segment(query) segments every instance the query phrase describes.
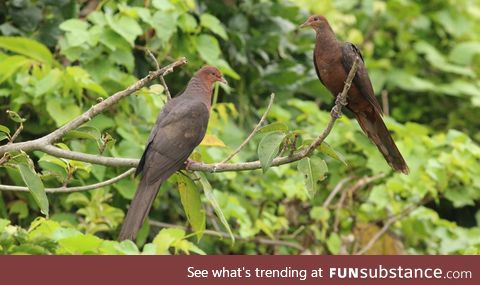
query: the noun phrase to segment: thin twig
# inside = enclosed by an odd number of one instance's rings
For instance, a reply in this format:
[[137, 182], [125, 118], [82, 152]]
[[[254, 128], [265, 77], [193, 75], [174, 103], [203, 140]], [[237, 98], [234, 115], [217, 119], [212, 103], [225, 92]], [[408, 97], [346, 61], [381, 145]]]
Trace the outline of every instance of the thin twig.
[[381, 173], [373, 176], [365, 176], [358, 180], [355, 184], [344, 191], [342, 193], [340, 197], [338, 202], [335, 207], [335, 219], [333, 225], [333, 231], [336, 232], [338, 231], [339, 221], [340, 223], [339, 215], [340, 211], [342, 208], [347, 195], [351, 195], [358, 190], [375, 181], [384, 177], [385, 177], [385, 173]]
[[[172, 99], [168, 86], [165, 81], [164, 76], [166, 73], [163, 75], [159, 76], [160, 81], [163, 87], [164, 87], [165, 93], [167, 96], [167, 101], [169, 101]], [[154, 62], [156, 66], [156, 70], [160, 70], [160, 66], [156, 58], [152, 52], [151, 53], [150, 49], [146, 48], [146, 51], [150, 57]]]
[[344, 178], [341, 180], [339, 182], [334, 188], [327, 198], [324, 202], [322, 206], [325, 208], [327, 208], [330, 204], [335, 196], [344, 188], [342, 187], [354, 177], [350, 176], [345, 178]]
[[[89, 185], [74, 187], [66, 187], [66, 186], [55, 188], [45, 188], [45, 192], [50, 193], [68, 193], [84, 191], [92, 190], [107, 186], [113, 184], [130, 175], [135, 172], [135, 168], [132, 168], [119, 175], [108, 180], [93, 184]], [[0, 191], [10, 191], [27, 192], [30, 190], [26, 187], [20, 186], [0, 185]]]
[[390, 227], [391, 225], [400, 220], [409, 214], [414, 210], [420, 206], [424, 204], [422, 202], [421, 204], [417, 204], [411, 205], [406, 208], [399, 213], [399, 214], [389, 217], [382, 228], [373, 236], [365, 246], [356, 252], [355, 251], [355, 255], [361, 255], [367, 252], [387, 231]]
[[389, 116], [389, 104], [388, 91], [386, 90], [382, 90], [381, 95], [382, 101], [382, 105], [383, 113], [386, 115], [384, 116]]
[[270, 100], [268, 105], [260, 120], [259, 121], [252, 131], [244, 141], [238, 146], [236, 150], [223, 160], [219, 163], [222, 164], [227, 162], [230, 160], [244, 148], [250, 141], [258, 131], [262, 125], [266, 118], [272, 106], [274, 101], [275, 95], [273, 92], [270, 96]]
[[[280, 240], [269, 239], [261, 237], [256, 237], [248, 238], [242, 237], [238, 235], [234, 235], [235, 239], [238, 240], [257, 242], [257, 243], [278, 246], [285, 246], [296, 249], [302, 251], [304, 250], [304, 247], [298, 243]], [[149, 220], [149, 224], [153, 226], [163, 228], [177, 228], [185, 230], [188, 230], [188, 228], [183, 226], [165, 223], [163, 222]], [[230, 234], [221, 231], [205, 230], [203, 233], [206, 235], [215, 236], [225, 238], [230, 238]]]
[[160, 68], [160, 66], [156, 58], [152, 52], [151, 53], [150, 49], [147, 48], [146, 51], [147, 53], [154, 62], [156, 66], [156, 67], [157, 72]]
[[22, 122], [21, 121], [19, 126], [15, 132], [11, 137], [9, 140], [9, 144], [13, 143], [18, 136], [20, 134], [24, 127]]

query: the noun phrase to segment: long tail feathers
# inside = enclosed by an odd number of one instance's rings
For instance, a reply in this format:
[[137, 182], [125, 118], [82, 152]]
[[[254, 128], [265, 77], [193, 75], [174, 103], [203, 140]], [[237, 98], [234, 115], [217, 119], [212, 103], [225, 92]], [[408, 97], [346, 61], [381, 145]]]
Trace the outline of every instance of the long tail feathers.
[[409, 173], [409, 169], [405, 161], [397, 147], [384, 123], [382, 118], [379, 114], [374, 111], [370, 112], [364, 112], [355, 114], [360, 126], [370, 139], [377, 147], [384, 157], [387, 162], [394, 170], [407, 174]]
[[133, 240], [136, 238], [137, 233], [142, 225], [145, 219], [149, 212], [153, 202], [159, 190], [162, 180], [150, 185], [147, 182], [146, 177], [142, 177], [140, 183], [133, 199], [131, 203], [122, 227], [118, 238], [120, 241], [128, 239]]

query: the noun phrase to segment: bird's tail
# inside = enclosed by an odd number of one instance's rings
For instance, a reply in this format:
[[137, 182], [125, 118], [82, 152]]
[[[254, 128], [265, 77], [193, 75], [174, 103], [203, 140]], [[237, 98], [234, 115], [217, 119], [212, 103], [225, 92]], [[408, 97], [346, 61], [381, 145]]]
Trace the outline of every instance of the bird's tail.
[[409, 173], [409, 169], [405, 161], [397, 147], [388, 130], [385, 125], [381, 116], [375, 110], [370, 112], [361, 112], [355, 114], [360, 126], [370, 139], [377, 147], [384, 157], [387, 162], [394, 170], [407, 174]]
[[162, 181], [161, 179], [157, 182], [150, 184], [147, 181], [145, 175], [141, 180], [137, 190], [131, 203], [124, 221], [118, 238], [120, 241], [128, 239], [133, 241], [136, 237], [137, 233], [142, 225], [145, 219], [149, 212], [153, 202], [159, 190]]

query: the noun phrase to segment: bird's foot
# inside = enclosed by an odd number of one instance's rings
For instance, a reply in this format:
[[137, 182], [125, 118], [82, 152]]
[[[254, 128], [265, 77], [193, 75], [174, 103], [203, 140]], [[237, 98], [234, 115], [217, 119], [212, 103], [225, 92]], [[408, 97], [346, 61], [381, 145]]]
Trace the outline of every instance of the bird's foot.
[[341, 108], [338, 107], [338, 105], [336, 105], [332, 108], [331, 112], [331, 116], [335, 118], [336, 119], [340, 118], [342, 115]]
[[336, 98], [335, 103], [337, 105], [346, 106], [348, 104], [347, 99], [347, 98], [340, 95], [339, 94]]

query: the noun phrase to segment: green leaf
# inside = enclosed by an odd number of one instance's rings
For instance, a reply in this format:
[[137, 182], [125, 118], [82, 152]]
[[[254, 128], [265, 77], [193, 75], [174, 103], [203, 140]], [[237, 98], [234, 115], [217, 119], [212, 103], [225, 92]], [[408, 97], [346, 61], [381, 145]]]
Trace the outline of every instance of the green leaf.
[[[157, 11], [154, 15], [152, 19], [153, 23], [152, 27], [156, 30], [156, 37], [160, 40], [163, 45], [169, 40], [176, 30], [176, 25], [178, 14], [171, 12]], [[166, 0], [162, 2], [167, 2]]]
[[31, 166], [25, 163], [21, 163], [16, 165], [17, 169], [18, 169], [22, 178], [40, 209], [42, 213], [48, 217], [49, 213], [49, 204], [48, 199], [46, 195], [43, 183], [38, 175]]
[[196, 173], [198, 174], [200, 178], [200, 182], [203, 188], [206, 197], [212, 206], [216, 214], [219, 218], [221, 222], [224, 226], [229, 234], [232, 242], [233, 243], [235, 242], [235, 238], [228, 223], [222, 210], [213, 192], [212, 186], [210, 184], [206, 178], [202, 173]]
[[61, 81], [63, 74], [59, 69], [52, 69], [48, 74], [48, 75], [43, 78], [39, 81], [37, 83], [35, 86], [35, 96], [39, 96], [52, 91], [55, 87], [59, 86], [58, 85]]
[[61, 248], [59, 249], [60, 253], [62, 252], [72, 254], [79, 254], [96, 253], [95, 250], [104, 242], [99, 238], [92, 235], [84, 235], [83, 234], [79, 235], [73, 236], [59, 240], [58, 243]]
[[14, 55], [16, 56], [12, 56], [8, 57], [0, 62], [0, 84], [11, 77], [15, 72], [23, 66], [29, 63], [31, 61], [23, 56]]
[[200, 16], [200, 25], [210, 30], [219, 36], [224, 39], [227, 39], [228, 37], [223, 26], [219, 20], [214, 16], [210, 14], [205, 13]]
[[342, 243], [340, 238], [337, 233], [332, 233], [327, 240], [326, 243], [328, 249], [332, 254], [336, 254], [340, 253], [341, 245]]
[[21, 123], [26, 121], [27, 120], [21, 117], [20, 116], [17, 112], [9, 110], [8, 110], [6, 111], [10, 119], [14, 121], [14, 122]]
[[205, 228], [206, 223], [205, 222], [206, 218], [205, 211], [202, 205], [200, 193], [195, 183], [188, 177], [184, 175], [177, 174], [176, 178], [182, 204], [186, 214], [188, 220], [197, 236], [197, 240], [199, 241], [203, 235]]
[[54, 120], [55, 121], [57, 126], [59, 127], [70, 121], [81, 114], [81, 110], [78, 106], [71, 104], [66, 105], [68, 106], [62, 106], [60, 101], [51, 99], [47, 101], [46, 107], [47, 111]]
[[212, 64], [218, 60], [221, 54], [220, 46], [219, 45], [218, 40], [214, 37], [210, 35], [204, 34], [200, 34], [196, 39], [196, 45], [197, 51], [202, 59], [209, 64]]
[[10, 134], [10, 132], [9, 128], [3, 125], [0, 125], [0, 132], [7, 134]]
[[197, 20], [192, 15], [188, 13], [183, 13], [178, 19], [177, 25], [185, 32], [188, 33], [194, 32], [196, 30], [198, 23], [197, 25]]
[[274, 158], [279, 154], [280, 146], [285, 136], [285, 134], [281, 132], [272, 132], [263, 137], [259, 144], [257, 152], [258, 152], [258, 156], [261, 164], [263, 172], [266, 172], [271, 165]]
[[40, 43], [36, 41], [27, 38], [19, 37], [12, 37], [0, 36], [0, 47], [25, 56], [38, 61], [51, 65], [53, 62], [53, 57], [51, 53], [47, 47]]
[[318, 206], [314, 206], [310, 211], [310, 216], [311, 218], [316, 220], [325, 222], [326, 221], [330, 218], [330, 211], [326, 208]]
[[27, 205], [25, 201], [19, 200], [17, 200], [9, 204], [9, 213], [10, 215], [15, 214], [17, 214], [19, 219], [23, 219], [27, 217], [28, 217], [29, 210]]
[[174, 242], [183, 239], [185, 236], [185, 232], [183, 229], [173, 228], [164, 228], [157, 234], [153, 241], [153, 243], [156, 247], [156, 253], [164, 255], [169, 254], [169, 253], [168, 249], [172, 246]]
[[97, 128], [90, 126], [83, 126], [71, 131], [70, 131], [66, 134], [64, 138], [71, 139], [71, 138], [80, 139], [87, 139], [98, 140], [101, 138], [101, 134], [99, 130]]
[[324, 160], [318, 157], [306, 157], [299, 161], [297, 167], [299, 172], [303, 174], [305, 182], [307, 193], [310, 198], [313, 198], [315, 194], [318, 190], [320, 186], [320, 182], [326, 178], [325, 173], [329, 170]]
[[142, 34], [142, 30], [139, 24], [133, 19], [126, 16], [120, 15], [116, 15], [112, 16], [112, 15], [106, 12], [106, 18], [109, 25], [115, 32], [121, 36], [132, 46], [134, 45], [134, 42], [137, 37]]
[[472, 63], [473, 59], [476, 54], [480, 54], [480, 42], [464, 42], [456, 45], [454, 47], [450, 52], [449, 56], [449, 60], [458, 64], [467, 65], [473, 64]]
[[343, 156], [343, 155], [334, 150], [328, 143], [324, 142], [322, 142], [320, 146], [318, 148], [320, 151], [321, 152], [335, 159], [340, 161], [346, 165], [346, 166], [348, 165]]
[[287, 124], [286, 124], [282, 122], [275, 122], [270, 124], [269, 124], [259, 129], [257, 133], [258, 134], [273, 132], [284, 132], [288, 131], [289, 128], [288, 128]]

